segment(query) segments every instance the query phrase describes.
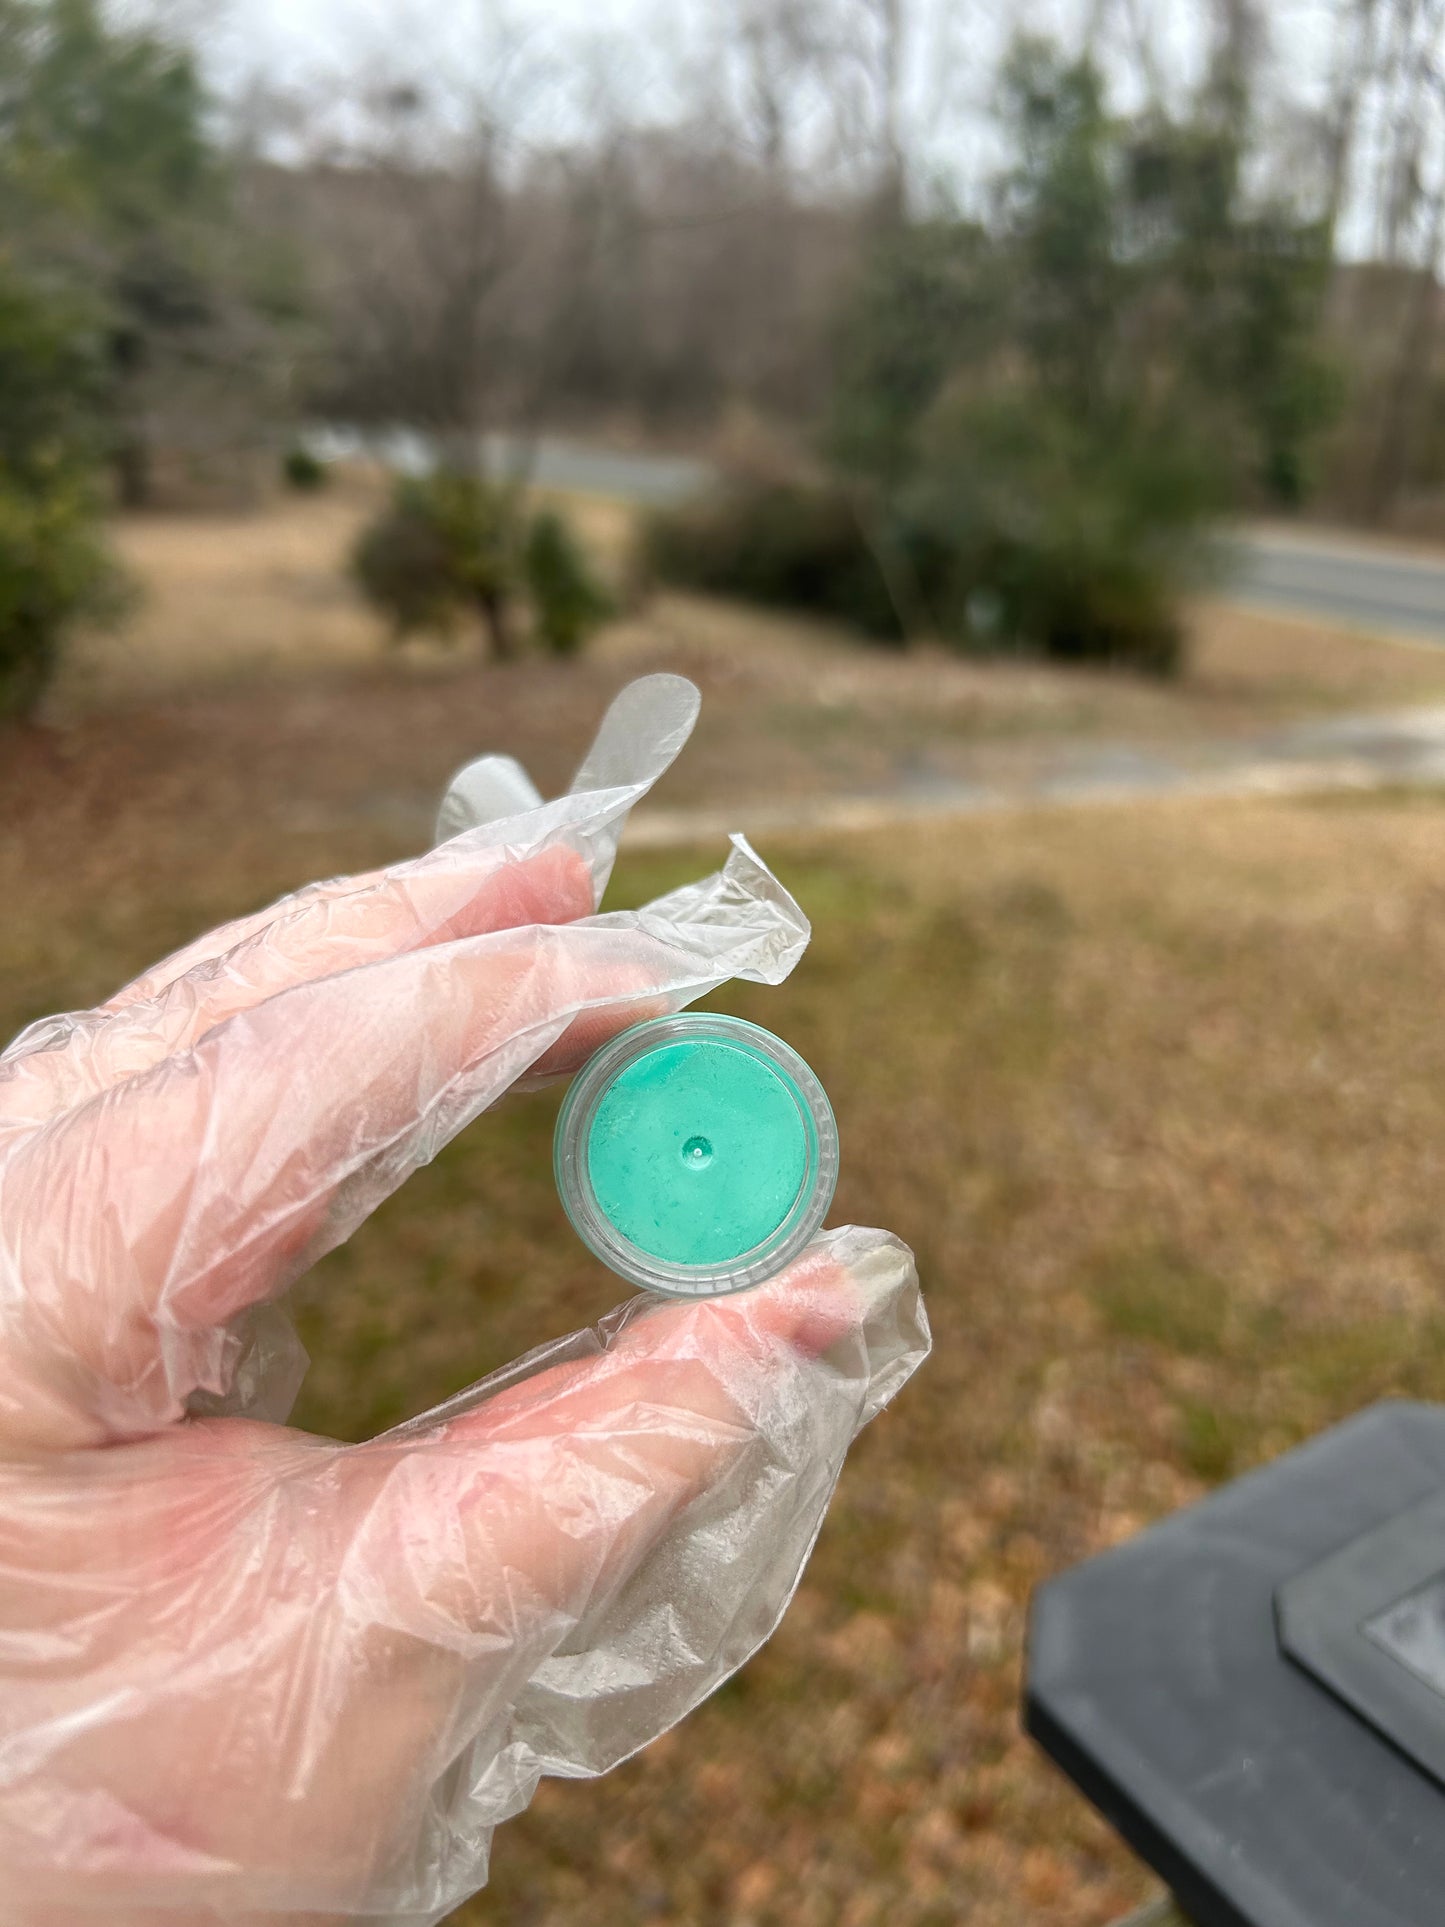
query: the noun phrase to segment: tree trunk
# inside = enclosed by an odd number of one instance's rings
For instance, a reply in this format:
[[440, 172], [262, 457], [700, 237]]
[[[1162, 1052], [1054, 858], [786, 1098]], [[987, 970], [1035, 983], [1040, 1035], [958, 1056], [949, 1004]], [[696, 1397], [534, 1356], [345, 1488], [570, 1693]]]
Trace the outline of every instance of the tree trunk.
[[490, 658], [498, 662], [516, 661], [517, 653], [508, 595], [501, 592], [493, 592], [479, 597], [482, 624], [488, 641]]
[[874, 218], [883, 231], [892, 231], [904, 222], [907, 201], [907, 170], [903, 131], [903, 90], [906, 43], [909, 25], [904, 0], [874, 0], [880, 38], [878, 84], [880, 96], [879, 165], [874, 194]]
[[1433, 356], [1437, 307], [1441, 293], [1435, 270], [1445, 238], [1445, 191], [1443, 187], [1434, 200], [1425, 264], [1416, 273], [1396, 359], [1382, 409], [1380, 431], [1367, 485], [1365, 511], [1370, 522], [1382, 523], [1396, 504], [1407, 478], [1412, 424], [1418, 419]]
[[1326, 201], [1324, 222], [1332, 255], [1347, 194], [1356, 146], [1363, 95], [1375, 71], [1374, 30], [1378, 0], [1352, 0], [1345, 25], [1340, 29], [1326, 130]]
[[140, 510], [150, 507], [153, 499], [152, 452], [143, 434], [136, 433], [125, 436], [114, 452], [114, 469], [119, 505], [126, 510]]

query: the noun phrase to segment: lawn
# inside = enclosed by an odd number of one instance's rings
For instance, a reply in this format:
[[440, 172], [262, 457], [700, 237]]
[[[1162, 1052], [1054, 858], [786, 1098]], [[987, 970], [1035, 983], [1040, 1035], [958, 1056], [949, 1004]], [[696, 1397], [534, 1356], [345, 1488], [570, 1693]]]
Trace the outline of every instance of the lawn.
[[[555, 1784], [498, 1837], [492, 1888], [457, 1921], [513, 1927], [953, 1927], [1104, 1927], [1147, 1890], [1137, 1867], [1017, 1732], [1025, 1601], [1037, 1581], [1381, 1395], [1445, 1396], [1437, 1149], [1445, 1135], [1445, 1037], [1434, 1018], [1445, 949], [1445, 807], [1424, 793], [1005, 813], [878, 836], [766, 844], [816, 922], [814, 949], [790, 985], [718, 1000], [794, 1039], [823, 1075], [839, 1112], [846, 1154], [838, 1217], [891, 1226], [916, 1246], [938, 1337], [936, 1357], [856, 1450], [806, 1582], [773, 1645], [697, 1718], [599, 1785]], [[371, 496], [352, 480], [331, 496], [231, 522], [154, 518], [119, 530], [148, 596], [128, 631], [90, 641], [60, 686], [45, 726], [0, 739], [0, 1034], [54, 1008], [86, 1005], [196, 930], [317, 876], [380, 863], [420, 847], [445, 776], [482, 746], [517, 750], [548, 786], [563, 784], [604, 701], [631, 672], [662, 666], [695, 674], [707, 696], [700, 736], [659, 796], [674, 806], [888, 786], [1079, 734], [1131, 739], [1255, 730], [1287, 716], [1445, 699], [1445, 656], [1206, 605], [1195, 612], [1193, 666], [1177, 686], [864, 651], [815, 626], [668, 596], [638, 608], [579, 663], [495, 667], [425, 649], [390, 657], [337, 566]], [[297, 1309], [314, 1361], [298, 1420], [353, 1439], [426, 1407], [528, 1346], [600, 1315], [617, 1290], [568, 1232], [549, 1177], [554, 1095], [510, 1103], [466, 1133], [301, 1286]], [[624, 857], [612, 901], [638, 900], [719, 860], [714, 848]], [[628, 539], [625, 516], [584, 503], [588, 535], [614, 561]]]
[[[1017, 1731], [1024, 1605], [1035, 1582], [1381, 1395], [1445, 1396], [1437, 1149], [1445, 1135], [1445, 1035], [1435, 1016], [1445, 950], [1445, 813], [1431, 796], [1040, 811], [915, 828], [904, 837], [768, 845], [815, 919], [816, 943], [790, 985], [718, 1000], [785, 1033], [814, 1061], [838, 1108], [846, 1154], [838, 1217], [892, 1226], [916, 1246], [938, 1338], [935, 1358], [855, 1451], [807, 1580], [773, 1645], [698, 1717], [600, 1784], [554, 1784], [498, 1838], [491, 1890], [456, 1917], [468, 1926], [629, 1927], [639, 1921], [724, 1927], [1103, 1927], [1147, 1890], [1138, 1869]], [[368, 864], [413, 848], [424, 799], [479, 730], [530, 746], [554, 778], [583, 741], [585, 712], [618, 676], [605, 659], [576, 673], [358, 669], [231, 696], [212, 690], [10, 739], [0, 770], [0, 1031], [50, 1008], [92, 1002], [167, 944], [315, 874]], [[616, 1289], [567, 1232], [547, 1168], [555, 1096], [508, 1104], [459, 1139], [302, 1286], [298, 1314], [315, 1360], [298, 1419], [350, 1439], [426, 1407], [524, 1347], [599, 1315]], [[716, 849], [624, 859], [614, 900], [636, 900], [717, 860]], [[726, 779], [725, 730], [702, 745], [705, 781]]]

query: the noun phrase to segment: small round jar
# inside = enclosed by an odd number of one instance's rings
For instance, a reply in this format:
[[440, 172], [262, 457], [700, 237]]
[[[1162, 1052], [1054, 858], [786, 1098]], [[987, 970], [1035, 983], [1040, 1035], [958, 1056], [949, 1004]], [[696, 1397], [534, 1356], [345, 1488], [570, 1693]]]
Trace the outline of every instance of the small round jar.
[[562, 1107], [555, 1136], [554, 1163], [559, 1193], [575, 1230], [596, 1256], [630, 1283], [678, 1298], [723, 1295], [763, 1282], [785, 1268], [821, 1227], [837, 1183], [839, 1135], [822, 1085], [799, 1055], [771, 1033], [736, 1018], [688, 1012], [635, 1026], [606, 1044], [576, 1075]]

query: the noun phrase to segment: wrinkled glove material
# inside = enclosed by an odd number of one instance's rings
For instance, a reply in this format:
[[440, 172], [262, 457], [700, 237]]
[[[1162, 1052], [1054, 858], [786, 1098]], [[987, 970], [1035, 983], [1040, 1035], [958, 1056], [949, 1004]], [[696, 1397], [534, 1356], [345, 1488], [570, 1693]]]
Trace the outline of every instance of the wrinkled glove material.
[[680, 1306], [633, 1300], [595, 1330], [552, 1345], [380, 1439], [345, 1447], [283, 1427], [306, 1364], [279, 1303], [288, 1285], [505, 1091], [571, 1070], [621, 1023], [678, 1009], [733, 977], [777, 984], [794, 968], [810, 935], [799, 906], [741, 838], [720, 872], [631, 913], [597, 914], [626, 817], [687, 741], [698, 703], [690, 683], [651, 676], [618, 698], [568, 797], [544, 804], [519, 766], [491, 757], [460, 773], [442, 807], [435, 850], [373, 876], [318, 885], [197, 941], [99, 1008], [34, 1024], [0, 1056], [0, 1919], [9, 1927], [378, 1922], [430, 1927], [484, 1882], [493, 1829], [527, 1804], [542, 1776], [603, 1773], [688, 1713], [769, 1637], [796, 1586], [852, 1440], [927, 1355], [928, 1331], [909, 1252], [883, 1232], [827, 1232], [781, 1280], [732, 1300]]

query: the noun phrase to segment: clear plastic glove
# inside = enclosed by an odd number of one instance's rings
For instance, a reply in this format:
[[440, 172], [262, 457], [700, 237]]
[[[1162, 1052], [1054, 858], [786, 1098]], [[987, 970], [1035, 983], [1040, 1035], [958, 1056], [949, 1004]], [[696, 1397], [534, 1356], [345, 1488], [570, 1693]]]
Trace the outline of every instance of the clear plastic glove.
[[795, 1586], [852, 1438], [926, 1355], [927, 1333], [909, 1253], [881, 1232], [831, 1232], [775, 1283], [730, 1299], [678, 1306], [634, 1300], [598, 1330], [546, 1348], [439, 1410], [371, 1443], [347, 1448], [282, 1427], [303, 1366], [275, 1298], [455, 1132], [518, 1080], [572, 1069], [618, 1025], [684, 1004], [733, 974], [777, 982], [808, 939], [799, 909], [744, 845], [721, 874], [632, 915], [594, 916], [627, 811], [685, 742], [697, 704], [689, 684], [655, 677], [624, 693], [569, 797], [543, 807], [514, 765], [480, 764], [460, 778], [442, 814], [452, 839], [425, 857], [374, 876], [319, 885], [194, 944], [100, 1008], [34, 1025], [0, 1059], [0, 1912], [7, 1927], [176, 1927], [177, 1923], [435, 1922], [484, 1881], [493, 1827], [526, 1805], [541, 1775], [602, 1773], [690, 1710], [769, 1636]]

